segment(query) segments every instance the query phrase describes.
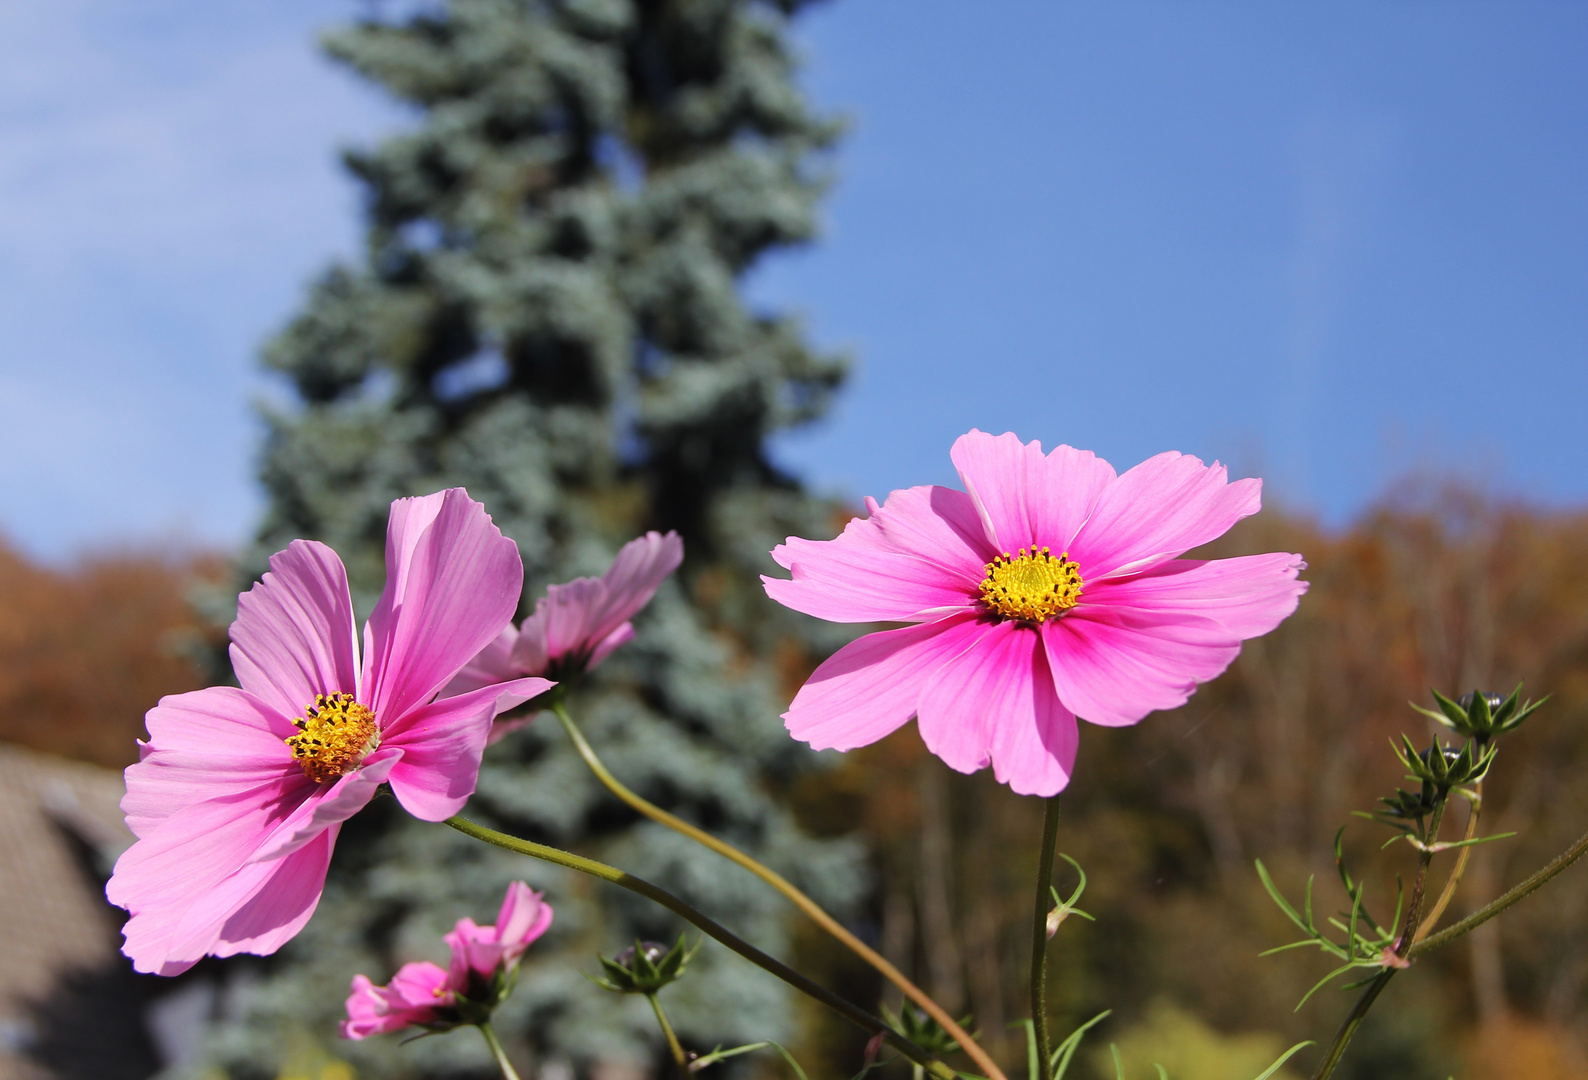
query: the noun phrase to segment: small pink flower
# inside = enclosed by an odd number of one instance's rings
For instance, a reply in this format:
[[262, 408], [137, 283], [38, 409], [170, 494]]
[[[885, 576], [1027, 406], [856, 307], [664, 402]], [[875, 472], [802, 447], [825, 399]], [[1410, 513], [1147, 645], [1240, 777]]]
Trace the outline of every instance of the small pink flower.
[[522, 881], [509, 885], [495, 925], [480, 927], [467, 917], [460, 919], [446, 940], [453, 954], [449, 974], [453, 986], [463, 990], [488, 983], [499, 970], [509, 970], [516, 966], [524, 951], [550, 927], [553, 916], [552, 907], [544, 902], [543, 894], [534, 892]]
[[414, 962], [403, 965], [387, 986], [376, 986], [363, 974], [354, 976], [346, 1006], [348, 1017], [341, 1025], [342, 1038], [360, 1040], [374, 1035], [395, 1031], [407, 1026], [449, 1023], [455, 1016], [455, 994], [447, 971], [430, 962]]
[[106, 892], [111, 902], [128, 909], [124, 950], [139, 971], [176, 975], [206, 955], [271, 954], [303, 927], [317, 905], [340, 824], [365, 805], [384, 781], [409, 813], [436, 822], [456, 813], [472, 793], [499, 693], [539, 694], [553, 684], [536, 678], [436, 701], [437, 692], [509, 621], [520, 596], [523, 569], [516, 547], [461, 488], [392, 503], [387, 540], [387, 584], [365, 628], [362, 662], [345, 570], [331, 548], [301, 539], [270, 559], [271, 570], [242, 598], [231, 631], [231, 658], [241, 688], [216, 687], [164, 698], [146, 717], [150, 738], [128, 770], [122, 808], [138, 841], [120, 858]]
[[[460, 672], [442, 696], [463, 693], [522, 676], [543, 676], [567, 682], [593, 667], [635, 635], [630, 619], [651, 599], [665, 577], [681, 564], [684, 546], [675, 532], [663, 535], [653, 531], [624, 545], [602, 578], [579, 578], [566, 584], [550, 586], [533, 613], [516, 629], [509, 625]], [[529, 721], [525, 719], [498, 722], [492, 741]], [[509, 693], [498, 702], [502, 713], [531, 698]]]
[[343, 1038], [357, 1040], [409, 1026], [454, 1026], [475, 1021], [495, 1008], [510, 990], [516, 968], [527, 947], [546, 932], [553, 919], [552, 907], [521, 881], [509, 885], [495, 926], [479, 927], [471, 918], [462, 918], [445, 938], [452, 952], [448, 970], [427, 962], [406, 963], [387, 986], [375, 986], [365, 975], [355, 975], [346, 1004], [348, 1019], [341, 1024]]
[[915, 717], [925, 745], [954, 769], [968, 774], [992, 763], [997, 779], [1021, 794], [1052, 795], [1070, 781], [1078, 743], [1077, 716], [1104, 726], [1132, 725], [1154, 710], [1175, 708], [1234, 661], [1242, 640], [1267, 633], [1294, 610], [1307, 585], [1297, 579], [1302, 557], [1281, 553], [1216, 560], [1179, 559], [1184, 551], [1212, 540], [1260, 508], [1260, 480], [1227, 481], [1226, 469], [1174, 452], [1158, 455], [1120, 475], [1094, 454], [1063, 446], [1044, 456], [1038, 443], [973, 430], [956, 441], [951, 455], [967, 491], [931, 486], [894, 491], [882, 506], [867, 498], [868, 518], [852, 520], [837, 539], [820, 542], [791, 538], [771, 553], [793, 580], [763, 578], [768, 595], [792, 609], [836, 622], [899, 622], [913, 625], [863, 636], [820, 664], [783, 716], [790, 733], [816, 748], [850, 749], [875, 742]]

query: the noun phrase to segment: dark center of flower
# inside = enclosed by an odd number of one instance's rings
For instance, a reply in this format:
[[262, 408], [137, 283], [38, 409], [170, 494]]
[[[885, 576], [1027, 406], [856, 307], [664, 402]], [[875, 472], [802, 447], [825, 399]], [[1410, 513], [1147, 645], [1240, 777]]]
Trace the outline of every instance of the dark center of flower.
[[300, 732], [285, 740], [294, 758], [309, 778], [319, 783], [332, 781], [353, 771], [379, 744], [379, 732], [374, 713], [344, 692], [330, 695], [317, 695], [314, 702], [305, 708], [305, 715], [292, 721]]
[[1081, 594], [1083, 581], [1076, 565], [1065, 552], [1055, 557], [1044, 547], [1029, 551], [1022, 547], [1016, 557], [1003, 553], [987, 564], [985, 576], [979, 587], [981, 599], [991, 610], [1007, 618], [1039, 624], [1076, 606]]

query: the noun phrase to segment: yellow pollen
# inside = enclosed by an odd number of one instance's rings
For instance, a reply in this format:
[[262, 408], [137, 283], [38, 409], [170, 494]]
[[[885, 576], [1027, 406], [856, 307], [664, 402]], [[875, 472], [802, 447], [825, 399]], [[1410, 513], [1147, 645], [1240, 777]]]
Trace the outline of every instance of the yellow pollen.
[[1083, 581], [1076, 565], [1063, 553], [1055, 557], [1044, 547], [1029, 552], [1022, 547], [1016, 557], [1004, 552], [986, 565], [986, 575], [980, 586], [981, 600], [993, 611], [1008, 618], [1039, 624], [1076, 606], [1081, 594]]
[[345, 692], [331, 695], [317, 695], [314, 702], [305, 709], [305, 716], [292, 721], [300, 733], [285, 740], [294, 758], [308, 777], [319, 783], [332, 781], [351, 772], [379, 743], [379, 733], [374, 714]]

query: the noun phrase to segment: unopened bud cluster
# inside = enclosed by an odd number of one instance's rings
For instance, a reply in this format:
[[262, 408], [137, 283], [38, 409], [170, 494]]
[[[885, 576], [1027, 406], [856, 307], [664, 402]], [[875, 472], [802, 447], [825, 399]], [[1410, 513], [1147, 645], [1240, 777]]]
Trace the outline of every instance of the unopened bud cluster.
[[615, 993], [652, 995], [682, 976], [699, 947], [688, 948], [681, 934], [677, 943], [670, 948], [660, 943], [639, 941], [617, 953], [613, 958], [598, 957], [606, 976], [593, 980], [600, 986]]
[[1547, 701], [1547, 697], [1535, 703], [1520, 701], [1521, 685], [1507, 697], [1491, 692], [1470, 692], [1453, 701], [1436, 691], [1432, 692], [1439, 708], [1434, 710], [1412, 704], [1417, 711], [1466, 737], [1485, 743], [1516, 729], [1537, 709]]

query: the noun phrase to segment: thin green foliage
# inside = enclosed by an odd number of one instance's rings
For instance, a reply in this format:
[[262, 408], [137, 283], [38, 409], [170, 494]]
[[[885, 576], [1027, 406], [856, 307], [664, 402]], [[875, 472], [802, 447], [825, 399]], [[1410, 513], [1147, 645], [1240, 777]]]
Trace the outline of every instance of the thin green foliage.
[[[696, 1058], [689, 1064], [689, 1072], [695, 1073], [724, 1060], [741, 1055], [768, 1048], [775, 1050], [788, 1064], [798, 1080], [810, 1080], [798, 1062], [788, 1050], [778, 1043], [771, 1041], [763, 1041], [726, 1049], [719, 1046], [709, 1053]], [[868, 1065], [854, 1080], [859, 1080], [873, 1065]]]
[[[1335, 837], [1336, 866], [1351, 904], [1349, 912], [1329, 917], [1323, 929], [1316, 924], [1313, 908], [1314, 878], [1309, 875], [1302, 912], [1290, 904], [1275, 884], [1262, 861], [1258, 859], [1256, 866], [1261, 881], [1273, 901], [1305, 936], [1299, 940], [1267, 950], [1262, 956], [1304, 947], [1315, 947], [1342, 962], [1308, 990], [1296, 1006], [1297, 1011], [1321, 988], [1340, 975], [1357, 968], [1382, 970], [1385, 951], [1393, 947], [1398, 933], [1404, 900], [1404, 890], [1397, 877], [1397, 902], [1393, 919], [1386, 925], [1374, 918], [1364, 905], [1365, 885], [1352, 877], [1343, 858], [1343, 827]], [[1326, 931], [1331, 928], [1343, 936], [1338, 941]]]
[[[1087, 1031], [1111, 1015], [1112, 1010], [1105, 1010], [1079, 1026], [1054, 1049], [1051, 1055], [1047, 1080], [1063, 1080]], [[1038, 1053], [1034, 1024], [1029, 1019], [1008, 1025], [1012, 1027], [1025, 1027], [1028, 1056], [1028, 1077], [1033, 1079], [1039, 1076]]]

